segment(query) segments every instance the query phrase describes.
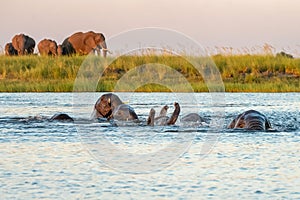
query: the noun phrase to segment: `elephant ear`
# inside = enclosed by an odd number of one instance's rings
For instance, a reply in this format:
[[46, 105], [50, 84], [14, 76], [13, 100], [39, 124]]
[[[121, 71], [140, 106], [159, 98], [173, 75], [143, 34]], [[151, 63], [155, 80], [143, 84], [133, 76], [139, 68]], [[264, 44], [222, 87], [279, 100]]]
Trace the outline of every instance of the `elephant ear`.
[[97, 45], [95, 39], [93, 37], [89, 36], [85, 39], [87, 40], [84, 40], [85, 45], [93, 49], [94, 47], [95, 49]]
[[96, 44], [98, 45], [102, 42], [106, 40], [105, 39], [102, 33], [97, 33], [94, 39], [95, 39]]

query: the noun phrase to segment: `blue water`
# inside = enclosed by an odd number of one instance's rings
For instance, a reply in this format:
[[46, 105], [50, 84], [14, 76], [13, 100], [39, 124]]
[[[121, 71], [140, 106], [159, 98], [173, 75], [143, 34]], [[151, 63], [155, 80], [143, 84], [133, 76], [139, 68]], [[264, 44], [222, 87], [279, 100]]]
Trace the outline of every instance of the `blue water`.
[[[94, 103], [102, 93], [0, 93], [0, 199], [7, 199], [164, 199], [279, 199], [300, 199], [300, 93], [280, 93], [276, 94], [262, 93], [233, 93], [219, 94], [201, 93], [197, 94], [149, 93], [118, 93], [121, 99], [133, 107], [141, 120], [139, 124], [116, 122], [117, 127], [109, 123], [90, 120]], [[149, 127], [144, 125], [149, 112], [152, 107], [158, 112], [163, 105], [169, 105], [168, 115], [172, 113], [175, 100], [181, 104], [181, 116], [195, 111], [208, 120], [201, 124], [184, 124], [178, 120], [175, 126], [167, 127]], [[238, 130], [227, 130], [226, 126], [234, 116], [248, 109], [255, 109], [265, 114], [276, 131], [264, 132], [253, 132]], [[76, 122], [51, 122], [47, 119], [57, 112], [67, 113], [74, 118]]]

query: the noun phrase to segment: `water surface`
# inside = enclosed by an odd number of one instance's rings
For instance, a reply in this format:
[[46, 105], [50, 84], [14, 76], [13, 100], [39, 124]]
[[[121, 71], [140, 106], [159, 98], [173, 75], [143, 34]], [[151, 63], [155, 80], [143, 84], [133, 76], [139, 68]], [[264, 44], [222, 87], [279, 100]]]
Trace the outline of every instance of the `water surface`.
[[[77, 199], [155, 199], [242, 199], [300, 199], [300, 193], [300, 112], [300, 93], [241, 93], [214, 95], [207, 93], [192, 94], [152, 93], [118, 93], [122, 100], [134, 107], [142, 122], [140, 124], [120, 123], [114, 126], [107, 122], [89, 121], [93, 105], [101, 93], [0, 93], [0, 157], [0, 199]], [[181, 116], [191, 112], [196, 112], [207, 119], [207, 123], [197, 124], [184, 124], [179, 121], [173, 127], [146, 127], [144, 123], [152, 106], [158, 112], [163, 105], [169, 105], [169, 115], [173, 110], [175, 100], [181, 104]], [[238, 114], [249, 109], [255, 109], [265, 114], [276, 131], [266, 132], [233, 131], [226, 129], [226, 125]], [[57, 112], [67, 113], [75, 119], [75, 123], [65, 122], [51, 122], [47, 119]]]

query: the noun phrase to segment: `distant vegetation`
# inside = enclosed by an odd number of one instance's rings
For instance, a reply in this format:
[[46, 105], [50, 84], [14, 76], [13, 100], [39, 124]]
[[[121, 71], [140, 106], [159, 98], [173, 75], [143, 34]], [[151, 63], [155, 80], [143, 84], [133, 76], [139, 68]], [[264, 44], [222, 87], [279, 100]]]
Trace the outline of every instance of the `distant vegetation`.
[[[300, 92], [300, 59], [293, 58], [288, 55], [280, 54], [275, 55], [215, 55], [212, 58], [219, 70], [227, 92]], [[87, 56], [57, 57], [52, 57], [31, 55], [18, 57], [14, 56], [0, 56], [0, 92], [72, 92], [77, 72]], [[160, 55], [145, 55], [143, 56], [126, 56], [120, 57], [107, 67], [97, 85], [97, 91], [110, 91], [114, 90], [115, 85], [118, 80], [131, 69], [143, 64], [152, 63], [159, 63], [171, 67], [183, 75], [189, 81], [195, 92], [206, 92], [208, 90], [201, 74], [189, 63], [184, 59], [178, 56]], [[95, 57], [86, 64], [86, 71], [78, 77], [86, 80], [93, 79], [98, 80], [100, 74], [94, 70], [92, 62], [97, 63], [104, 58]], [[171, 91], [164, 86], [155, 84], [148, 84], [136, 90], [149, 92], [154, 91]], [[86, 86], [86, 91], [95, 91], [95, 88]], [[147, 76], [151, 76], [151, 72], [146, 72]], [[113, 58], [107, 58], [108, 61]]]

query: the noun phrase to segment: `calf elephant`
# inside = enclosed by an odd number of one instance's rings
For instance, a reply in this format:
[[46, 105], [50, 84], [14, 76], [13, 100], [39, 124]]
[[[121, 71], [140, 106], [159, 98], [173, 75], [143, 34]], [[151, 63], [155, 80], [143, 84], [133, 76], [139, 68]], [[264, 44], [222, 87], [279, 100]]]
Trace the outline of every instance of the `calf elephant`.
[[271, 125], [269, 121], [266, 116], [259, 112], [255, 110], [249, 110], [240, 114], [234, 119], [232, 121], [228, 126], [228, 128], [232, 129], [236, 128], [240, 128], [252, 130], [266, 130], [271, 129]]
[[93, 51], [97, 51], [99, 53], [102, 48], [103, 54], [105, 58], [108, 50], [106, 44], [104, 35], [101, 33], [96, 33], [92, 31], [91, 31], [83, 33], [84, 32], [78, 32], [65, 39], [63, 43], [62, 44], [62, 49], [63, 55], [70, 55], [75, 53], [78, 54], [82, 55], [86, 55]]
[[128, 120], [137, 120], [138, 118], [133, 108], [128, 105], [123, 103], [117, 95], [110, 93], [108, 93], [103, 95], [99, 98], [95, 104], [94, 109], [94, 116], [92, 117], [99, 118], [105, 118], [109, 120], [112, 119], [123, 120], [121, 121]]
[[5, 46], [5, 55], [10, 55], [8, 56], [14, 55], [18, 55], [18, 54], [17, 50], [13, 47], [12, 43], [7, 43]]
[[16, 49], [18, 53], [18, 55], [33, 54], [35, 46], [35, 40], [28, 36], [23, 34], [18, 34], [20, 35], [15, 35], [12, 40], [12, 44], [15, 50]]
[[56, 42], [52, 40], [48, 39], [44, 39], [38, 43], [38, 49], [40, 54], [43, 55], [52, 55], [56, 56], [58, 54], [57, 51], [58, 47]]

